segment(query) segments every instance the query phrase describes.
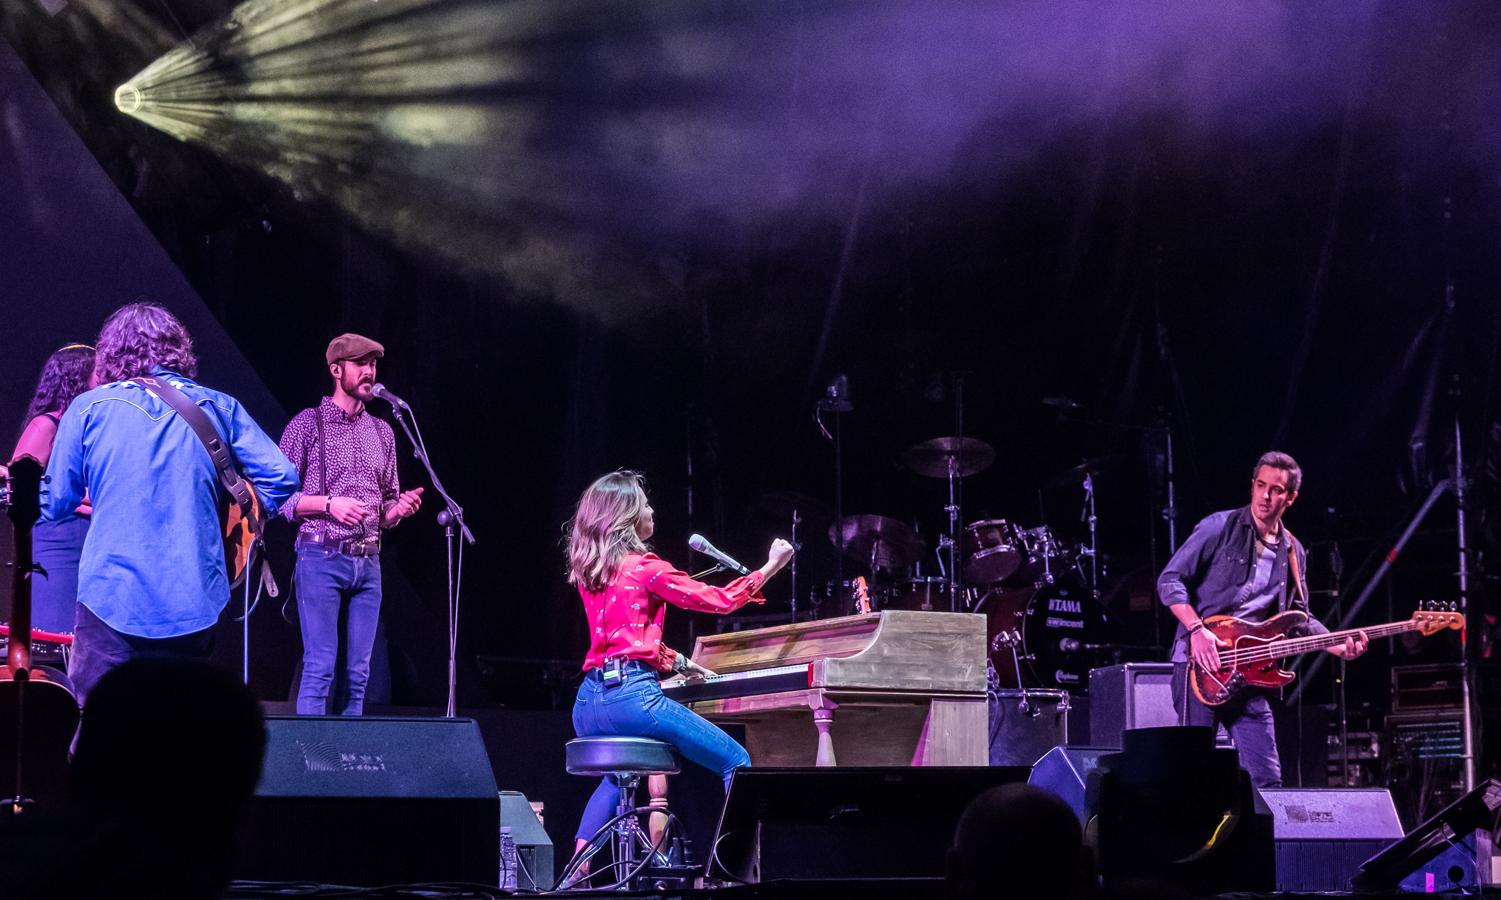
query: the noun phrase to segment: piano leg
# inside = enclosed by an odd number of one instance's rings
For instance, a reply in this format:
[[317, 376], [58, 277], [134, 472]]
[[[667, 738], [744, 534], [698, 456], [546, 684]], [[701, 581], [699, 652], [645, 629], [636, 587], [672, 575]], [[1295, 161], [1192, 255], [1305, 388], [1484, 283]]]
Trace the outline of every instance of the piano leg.
[[837, 765], [831, 731], [834, 715], [834, 710], [838, 708], [838, 704], [824, 697], [820, 696], [810, 700], [815, 726], [818, 732], [815, 765], [819, 767], [833, 767]]

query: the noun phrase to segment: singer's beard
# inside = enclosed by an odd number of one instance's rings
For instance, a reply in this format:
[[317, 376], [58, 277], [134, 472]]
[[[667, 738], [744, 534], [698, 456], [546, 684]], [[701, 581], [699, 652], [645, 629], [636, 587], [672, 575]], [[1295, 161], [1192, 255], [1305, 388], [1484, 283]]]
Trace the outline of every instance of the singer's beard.
[[373, 399], [372, 388], [374, 382], [346, 378], [341, 380], [341, 388], [344, 393], [363, 402], [367, 402]]

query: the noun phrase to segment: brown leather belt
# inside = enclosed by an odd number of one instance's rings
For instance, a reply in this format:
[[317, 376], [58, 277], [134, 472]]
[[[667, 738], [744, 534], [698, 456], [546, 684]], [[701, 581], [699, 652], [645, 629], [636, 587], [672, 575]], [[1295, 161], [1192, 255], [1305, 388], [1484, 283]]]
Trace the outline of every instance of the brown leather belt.
[[379, 540], [367, 541], [348, 540], [336, 541], [329, 541], [321, 535], [299, 535], [296, 541], [296, 547], [312, 544], [321, 546], [328, 550], [351, 556], [367, 557], [378, 556], [380, 552], [381, 546]]

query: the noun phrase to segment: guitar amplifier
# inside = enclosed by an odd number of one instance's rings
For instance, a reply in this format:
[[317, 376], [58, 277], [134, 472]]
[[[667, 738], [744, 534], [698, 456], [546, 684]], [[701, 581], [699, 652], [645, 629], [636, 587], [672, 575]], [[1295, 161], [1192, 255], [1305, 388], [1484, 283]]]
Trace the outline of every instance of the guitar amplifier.
[[[1131, 729], [1178, 726], [1179, 722], [1173, 703], [1172, 680], [1173, 664], [1169, 662], [1145, 663], [1137, 662], [1093, 669], [1089, 676], [1090, 717], [1089, 744], [1102, 747], [1121, 747], [1121, 733]], [[1233, 746], [1228, 733], [1222, 725], [1216, 733], [1216, 744], [1222, 747]]]
[[1272, 813], [1278, 891], [1347, 891], [1362, 862], [1404, 833], [1389, 791], [1375, 788], [1269, 788], [1258, 791]]

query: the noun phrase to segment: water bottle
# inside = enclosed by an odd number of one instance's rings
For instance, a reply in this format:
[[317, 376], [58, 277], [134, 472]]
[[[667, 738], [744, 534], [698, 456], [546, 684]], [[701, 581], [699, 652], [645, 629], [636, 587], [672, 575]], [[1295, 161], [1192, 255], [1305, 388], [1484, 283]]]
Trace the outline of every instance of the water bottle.
[[499, 829], [500, 855], [500, 864], [498, 885], [502, 890], [515, 891], [518, 886], [518, 876], [517, 849], [511, 827], [503, 825]]

